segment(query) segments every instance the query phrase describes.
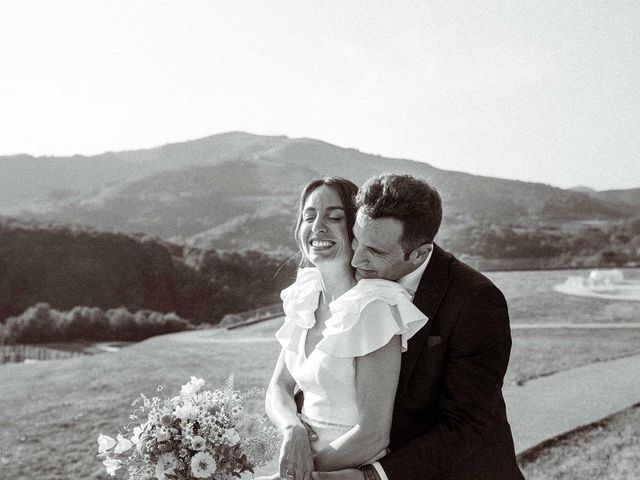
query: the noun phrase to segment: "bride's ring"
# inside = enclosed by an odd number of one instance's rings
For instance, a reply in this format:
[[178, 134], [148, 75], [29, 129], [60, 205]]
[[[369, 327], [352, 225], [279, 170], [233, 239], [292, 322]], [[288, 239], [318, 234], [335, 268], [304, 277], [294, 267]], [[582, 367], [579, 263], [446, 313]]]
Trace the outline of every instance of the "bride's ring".
[[287, 472], [286, 473], [287, 478], [295, 478], [295, 474]]

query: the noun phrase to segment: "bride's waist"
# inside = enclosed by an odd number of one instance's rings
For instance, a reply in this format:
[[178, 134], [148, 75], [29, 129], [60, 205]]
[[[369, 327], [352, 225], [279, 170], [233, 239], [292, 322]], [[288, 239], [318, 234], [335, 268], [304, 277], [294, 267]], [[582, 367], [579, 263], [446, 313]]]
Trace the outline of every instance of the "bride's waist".
[[[305, 415], [304, 412], [299, 415], [301, 420], [311, 426], [314, 431], [317, 435], [317, 439], [310, 444], [312, 451], [314, 454], [326, 447], [331, 442], [353, 428], [354, 425], [341, 424]], [[380, 459], [388, 453], [388, 448], [384, 448], [365, 463], [370, 464]]]
[[324, 419], [304, 411], [304, 408], [300, 415], [301, 420], [311, 426], [315, 429], [319, 429], [327, 431], [342, 433], [346, 432], [352, 429], [355, 426], [352, 424], [348, 424], [335, 422], [328, 419]]

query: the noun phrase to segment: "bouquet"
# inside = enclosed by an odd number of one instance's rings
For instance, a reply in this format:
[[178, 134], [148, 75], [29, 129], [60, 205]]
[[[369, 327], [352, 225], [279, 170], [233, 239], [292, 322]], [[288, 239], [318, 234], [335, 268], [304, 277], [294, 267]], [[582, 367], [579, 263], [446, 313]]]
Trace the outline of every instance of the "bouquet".
[[[133, 422], [124, 427], [116, 439], [102, 434], [98, 438], [98, 457], [103, 459], [108, 475], [112, 476], [124, 465], [128, 471], [129, 479], [136, 480], [156, 479], [160, 480], [171, 479], [187, 480], [198, 479], [224, 480], [241, 477], [242, 472], [252, 472], [255, 467], [264, 464], [273, 457], [279, 444], [277, 430], [266, 423], [264, 416], [244, 411], [243, 404], [246, 398], [253, 395], [255, 391], [243, 394], [234, 389], [232, 376], [223, 390], [201, 391], [205, 381], [192, 376], [190, 381], [181, 387], [180, 395], [169, 398], [147, 397], [141, 394], [132, 404], [135, 409], [130, 418]], [[156, 389], [162, 393], [162, 386]]]

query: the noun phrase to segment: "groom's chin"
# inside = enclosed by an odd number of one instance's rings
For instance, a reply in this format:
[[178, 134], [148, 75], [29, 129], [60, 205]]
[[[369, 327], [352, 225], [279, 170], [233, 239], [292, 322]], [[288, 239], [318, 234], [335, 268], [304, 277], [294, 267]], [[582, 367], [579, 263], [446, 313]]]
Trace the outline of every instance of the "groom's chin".
[[357, 281], [368, 278], [375, 278], [374, 271], [370, 271], [362, 270], [356, 267], [354, 276]]

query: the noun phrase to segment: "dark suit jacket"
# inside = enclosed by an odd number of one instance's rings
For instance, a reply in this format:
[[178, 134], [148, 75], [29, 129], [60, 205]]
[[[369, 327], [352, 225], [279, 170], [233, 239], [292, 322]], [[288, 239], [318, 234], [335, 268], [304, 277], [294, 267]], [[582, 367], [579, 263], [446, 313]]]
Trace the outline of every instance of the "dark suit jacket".
[[505, 405], [501, 390], [510, 355], [511, 339], [508, 313], [505, 300], [499, 289], [485, 277], [434, 244], [434, 251], [415, 295], [414, 304], [428, 316], [429, 321], [409, 342], [407, 352], [403, 353], [401, 370], [392, 423], [390, 453], [379, 461], [390, 480], [425, 479], [472, 480], [519, 480], [523, 477], [516, 463], [512, 435], [506, 416]]

